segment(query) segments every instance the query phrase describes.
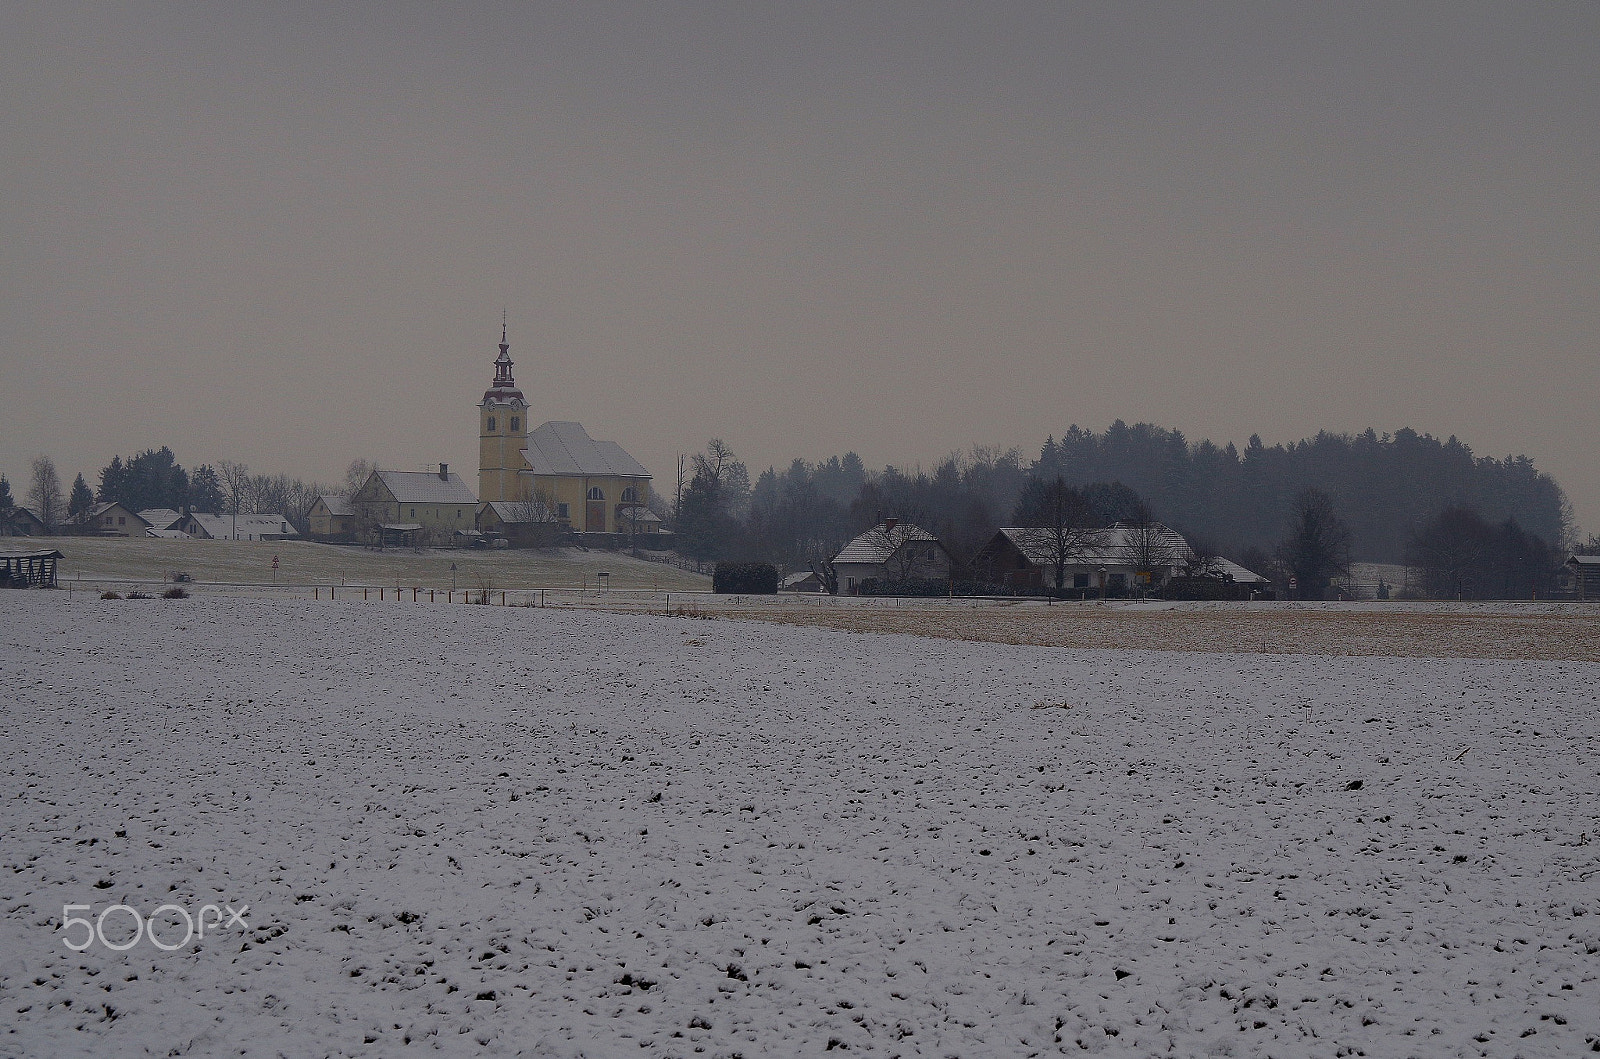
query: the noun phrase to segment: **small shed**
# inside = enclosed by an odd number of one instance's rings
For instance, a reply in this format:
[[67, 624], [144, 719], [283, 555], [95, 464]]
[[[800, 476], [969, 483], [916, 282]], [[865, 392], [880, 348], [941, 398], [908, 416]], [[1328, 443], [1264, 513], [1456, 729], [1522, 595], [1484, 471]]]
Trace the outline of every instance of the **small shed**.
[[58, 564], [64, 555], [56, 550], [0, 550], [0, 584], [9, 587], [57, 587]]
[[826, 587], [821, 577], [814, 571], [791, 573], [782, 579], [779, 586], [779, 591], [786, 592], [800, 592], [821, 593], [826, 591]]
[[1573, 572], [1576, 590], [1580, 599], [1585, 600], [1592, 594], [1600, 600], [1600, 555], [1585, 555], [1573, 554], [1565, 563]]

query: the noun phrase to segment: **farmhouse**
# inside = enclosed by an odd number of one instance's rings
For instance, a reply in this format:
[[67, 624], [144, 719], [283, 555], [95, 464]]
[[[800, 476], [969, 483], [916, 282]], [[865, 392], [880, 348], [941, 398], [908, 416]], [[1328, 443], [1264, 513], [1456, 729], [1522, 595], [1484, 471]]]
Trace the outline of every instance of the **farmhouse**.
[[103, 502], [93, 507], [85, 517], [84, 525], [87, 532], [97, 536], [144, 537], [152, 526], [138, 514], [119, 502]]
[[279, 540], [298, 536], [297, 532], [283, 515], [237, 514], [216, 515], [194, 512], [185, 517], [175, 528], [195, 539], [257, 541]]
[[871, 580], [890, 585], [949, 578], [951, 570], [950, 556], [936, 536], [918, 526], [889, 517], [849, 542], [834, 558], [832, 564], [838, 580], [838, 591], [844, 594], [859, 594], [867, 581]]
[[25, 507], [15, 507], [6, 521], [0, 524], [0, 536], [47, 536], [50, 530], [33, 511]]
[[549, 421], [530, 431], [527, 417], [528, 403], [514, 380], [504, 329], [493, 383], [479, 403], [480, 451], [480, 491], [482, 501], [541, 505], [549, 508], [556, 518], [582, 534], [612, 534], [654, 533], [660, 529], [660, 520], [642, 514], [649, 509], [651, 474], [616, 442], [593, 439], [578, 422]]
[[166, 508], [152, 508], [138, 511], [138, 516], [147, 523], [149, 527], [147, 531], [148, 536], [174, 538], [187, 536], [180, 527], [185, 515], [177, 510]]
[[438, 473], [375, 470], [349, 500], [353, 530], [358, 535], [381, 533], [384, 539], [399, 539], [409, 543], [449, 544], [458, 530], [473, 530], [478, 501], [459, 475], [450, 472], [447, 464], [440, 464]]
[[355, 540], [355, 511], [348, 496], [343, 494], [320, 494], [313, 503], [308, 513], [308, 534], [315, 540], [334, 543], [345, 543]]
[[1055, 588], [1057, 561], [1062, 565], [1062, 588], [1116, 593], [1157, 586], [1182, 573], [1192, 550], [1178, 533], [1159, 523], [1138, 524], [1121, 522], [1104, 529], [1061, 531], [1040, 527], [1002, 527], [979, 553], [977, 563], [998, 584], [1014, 588]]
[[544, 505], [534, 502], [489, 501], [481, 505], [477, 513], [476, 528], [485, 537], [504, 540], [514, 547], [546, 547], [554, 545], [570, 528]]

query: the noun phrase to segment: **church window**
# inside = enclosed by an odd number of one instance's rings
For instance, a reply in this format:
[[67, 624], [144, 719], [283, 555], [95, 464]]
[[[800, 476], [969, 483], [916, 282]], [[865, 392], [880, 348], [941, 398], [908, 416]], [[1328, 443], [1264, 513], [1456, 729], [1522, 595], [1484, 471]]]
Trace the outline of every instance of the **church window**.
[[588, 490], [587, 499], [594, 501], [603, 501], [605, 497], [601, 487], [592, 487]]
[[512, 416], [510, 422], [510, 429], [513, 433], [520, 429], [520, 417]]
[[493, 432], [497, 429], [496, 421], [496, 417], [490, 415], [487, 419], [487, 429], [489, 432]]
[[557, 504], [557, 514], [559, 518], [566, 519], [570, 517], [569, 512], [569, 505], [563, 502]]
[[621, 498], [622, 502], [627, 503], [637, 503], [639, 499], [637, 489], [631, 486], [626, 488], [622, 491]]

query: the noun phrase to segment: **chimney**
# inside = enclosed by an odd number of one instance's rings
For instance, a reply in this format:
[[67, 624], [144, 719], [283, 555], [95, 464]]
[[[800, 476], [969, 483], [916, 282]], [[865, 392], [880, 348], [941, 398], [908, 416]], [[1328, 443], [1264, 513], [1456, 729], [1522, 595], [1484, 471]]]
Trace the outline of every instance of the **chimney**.
[[884, 520], [884, 528], [886, 533], [893, 531], [898, 522], [898, 517], [886, 517]]

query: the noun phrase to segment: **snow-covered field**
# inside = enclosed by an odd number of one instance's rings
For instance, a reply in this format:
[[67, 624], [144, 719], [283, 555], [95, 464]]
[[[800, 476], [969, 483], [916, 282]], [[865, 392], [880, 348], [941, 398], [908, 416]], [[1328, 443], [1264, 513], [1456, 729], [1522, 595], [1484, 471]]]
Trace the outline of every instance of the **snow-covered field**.
[[[831, 1049], [888, 1056], [1079, 1054], [1339, 1056], [1574, 1055], [1600, 1044], [1600, 663], [1072, 650], [861, 634], [818, 628], [574, 611], [224, 599], [105, 601], [17, 592], [0, 597], [0, 805], [0, 1053], [20, 1055], [812, 1055]], [[178, 948], [68, 949], [63, 905], [139, 910], [249, 904], [246, 922]], [[113, 944], [132, 932], [120, 911], [105, 921]]]

